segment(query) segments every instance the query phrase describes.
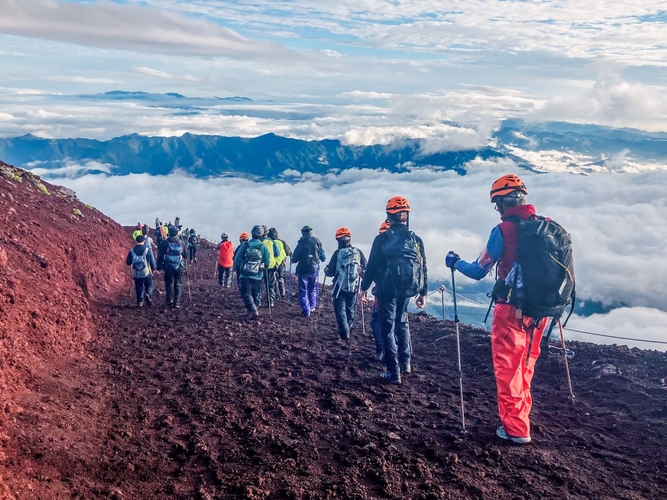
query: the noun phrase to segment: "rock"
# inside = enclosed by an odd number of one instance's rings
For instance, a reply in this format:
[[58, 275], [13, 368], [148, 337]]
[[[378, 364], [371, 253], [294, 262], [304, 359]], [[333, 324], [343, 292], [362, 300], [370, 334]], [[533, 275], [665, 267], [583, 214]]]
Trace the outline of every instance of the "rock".
[[3, 268], [7, 266], [8, 262], [8, 257], [6, 252], [3, 247], [0, 246], [0, 268]]
[[401, 437], [397, 434], [393, 432], [389, 432], [387, 435], [388, 438], [394, 440], [401, 440]]

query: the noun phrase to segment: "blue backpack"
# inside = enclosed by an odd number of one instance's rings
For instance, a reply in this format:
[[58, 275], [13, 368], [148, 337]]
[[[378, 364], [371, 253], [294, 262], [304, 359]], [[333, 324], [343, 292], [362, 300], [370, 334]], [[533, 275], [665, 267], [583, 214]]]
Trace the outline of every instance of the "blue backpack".
[[183, 264], [182, 257], [182, 245], [178, 240], [173, 242], [168, 242], [168, 246], [167, 251], [164, 258], [164, 265], [165, 269], [173, 270], [177, 270]]

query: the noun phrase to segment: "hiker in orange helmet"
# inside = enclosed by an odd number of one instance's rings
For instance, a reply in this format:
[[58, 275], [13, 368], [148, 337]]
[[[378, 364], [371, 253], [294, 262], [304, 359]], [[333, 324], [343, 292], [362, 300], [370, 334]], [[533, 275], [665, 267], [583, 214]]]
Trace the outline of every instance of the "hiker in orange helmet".
[[501, 423], [496, 432], [498, 437], [519, 444], [531, 443], [529, 415], [532, 407], [531, 385], [536, 361], [540, 353], [540, 341], [547, 322], [546, 318], [535, 320], [522, 314], [520, 309], [509, 303], [509, 290], [505, 280], [510, 273], [514, 271], [518, 260], [518, 234], [515, 219], [526, 220], [536, 215], [534, 206], [526, 203], [527, 187], [517, 175], [511, 174], [500, 177], [493, 183], [489, 197], [503, 220], [492, 231], [485, 247], [474, 262], [463, 261], [456, 253], [450, 251], [445, 260], [446, 266], [476, 280], [485, 277], [497, 263], [497, 279], [493, 294], [496, 300], [491, 333], [492, 358], [497, 387], [499, 415]]
[[411, 362], [412, 354], [407, 309], [410, 299], [417, 296], [416, 303], [417, 307], [422, 308], [426, 305], [427, 285], [427, 269], [423, 241], [408, 228], [411, 207], [407, 199], [396, 195], [386, 203], [386, 213], [390, 228], [375, 237], [371, 250], [366, 271], [361, 284], [362, 293], [366, 292], [373, 282], [376, 282], [381, 331], [385, 354], [384, 359], [386, 370], [380, 374], [380, 378], [389, 383], [397, 385], [402, 384], [401, 375], [412, 373]]

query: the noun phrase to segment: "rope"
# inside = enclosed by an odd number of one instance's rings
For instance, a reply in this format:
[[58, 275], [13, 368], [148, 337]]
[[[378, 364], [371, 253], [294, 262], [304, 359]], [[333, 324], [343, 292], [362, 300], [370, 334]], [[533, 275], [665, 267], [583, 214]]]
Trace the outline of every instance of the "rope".
[[568, 328], [563, 328], [566, 330], [587, 335], [603, 337], [616, 339], [633, 341], [637, 342], [641, 342], [650, 343], [667, 345], [667, 341], [659, 341], [655, 340], [641, 339], [611, 335], [598, 333], [579, 330]]

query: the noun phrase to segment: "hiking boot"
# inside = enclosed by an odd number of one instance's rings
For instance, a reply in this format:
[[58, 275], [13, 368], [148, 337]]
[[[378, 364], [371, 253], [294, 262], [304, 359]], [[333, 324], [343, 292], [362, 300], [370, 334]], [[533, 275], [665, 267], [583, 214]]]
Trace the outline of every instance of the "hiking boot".
[[399, 373], [393, 373], [386, 371], [380, 373], [380, 378], [384, 381], [389, 383], [393, 385], [401, 385], [401, 378]]
[[302, 311], [301, 315], [304, 317], [310, 317], [310, 312], [308, 311]]
[[180, 308], [180, 304], [177, 302], [175, 302], [173, 306], [173, 307], [177, 309]]
[[400, 373], [403, 374], [411, 374], [412, 372], [410, 363], [405, 363], [400, 365]]
[[146, 305], [150, 306], [152, 305], [152, 301], [150, 295], [146, 295], [145, 298]]
[[141, 302], [138, 302], [138, 307], [141, 308], [144, 306], [144, 302], [143, 301], [139, 301]]
[[258, 311], [254, 311], [252, 312], [248, 312], [245, 317], [245, 318], [247, 321], [259, 319], [259, 313]]
[[510, 436], [505, 430], [504, 426], [500, 425], [496, 431], [496, 435], [500, 438], [504, 440], [509, 440], [516, 444], [527, 444], [531, 443], [531, 436], [523, 437], [518, 437]]

